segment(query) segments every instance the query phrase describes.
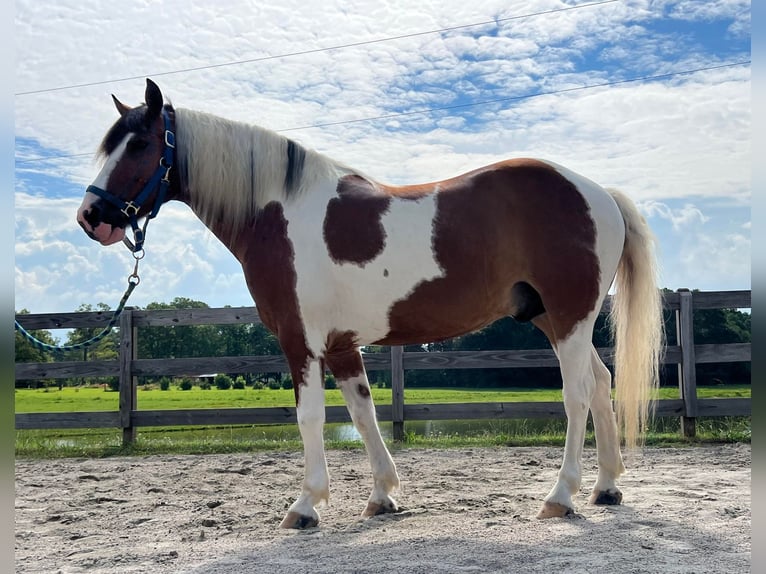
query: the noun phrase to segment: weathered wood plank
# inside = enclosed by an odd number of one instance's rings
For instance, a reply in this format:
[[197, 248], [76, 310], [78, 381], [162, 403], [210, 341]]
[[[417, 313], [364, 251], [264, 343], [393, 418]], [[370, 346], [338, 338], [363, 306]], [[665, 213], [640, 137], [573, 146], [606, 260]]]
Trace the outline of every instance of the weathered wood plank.
[[287, 424], [296, 422], [295, 408], [289, 407], [270, 407], [268, 408], [241, 408], [207, 409], [153, 410], [139, 410], [131, 412], [131, 418], [134, 425], [138, 427], [155, 426], [187, 426], [210, 425], [263, 424]]
[[26, 429], [64, 429], [87, 428], [107, 428], [111, 427], [116, 429], [120, 428], [120, 415], [118, 411], [110, 411], [106, 412], [77, 412], [55, 413], [16, 413], [15, 418], [15, 428], [19, 430]]
[[708, 399], [698, 399], [697, 404], [697, 409], [698, 417], [744, 416], [752, 416], [752, 402], [750, 398], [710, 398]]
[[693, 307], [695, 310], [702, 309], [747, 309], [751, 308], [751, 290], [738, 290], [736, 291], [719, 291], [709, 292], [705, 291], [693, 292]]
[[[131, 413], [132, 424], [138, 427], [175, 426], [195, 426], [257, 424], [292, 424], [297, 423], [296, 411], [295, 407], [269, 407], [261, 408], [190, 409], [176, 410], [139, 410]], [[350, 423], [351, 419], [346, 406], [327, 406], [325, 409], [326, 423]], [[379, 405], [376, 409], [378, 420], [391, 421], [391, 405]]]
[[[135, 407], [135, 386], [132, 378], [131, 365], [134, 354], [133, 341], [132, 316], [130, 312], [125, 312], [120, 318], [119, 363], [119, 398], [120, 426], [124, 429], [130, 428], [130, 413]], [[130, 442], [130, 436], [125, 436], [124, 439], [127, 438]]]
[[416, 369], [426, 370], [431, 369], [467, 369], [500, 368], [547, 367], [558, 367], [558, 360], [551, 349], [537, 349], [533, 350], [508, 350], [474, 351], [426, 352], [404, 352], [403, 361], [405, 370]]
[[[197, 376], [205, 374], [222, 372], [227, 373], [247, 373], [290, 372], [284, 355], [269, 355], [267, 356], [211, 357], [165, 359], [139, 359], [132, 361], [132, 370], [134, 375], [141, 376]], [[367, 371], [386, 370], [390, 369], [390, 357], [388, 353], [363, 354], [365, 367]]]
[[255, 324], [262, 323], [255, 307], [227, 307], [225, 308], [204, 308], [153, 310], [133, 311], [134, 322], [137, 327], [150, 327], [211, 324], [218, 325], [243, 324]]
[[679, 385], [680, 395], [686, 405], [684, 418], [693, 418], [697, 416], [696, 375], [696, 359], [693, 328], [693, 297], [691, 292], [687, 291], [679, 291], [680, 301], [680, 309], [676, 312], [677, 342], [681, 348], [682, 360], [678, 367]]
[[69, 361], [42, 363], [15, 363], [15, 380], [56, 379], [75, 377], [88, 377], [119, 376], [119, 361]]
[[15, 319], [27, 330], [38, 330], [42, 329], [47, 330], [81, 328], [102, 328], [106, 326], [113, 315], [113, 311], [99, 312], [44, 313], [38, 314], [16, 314]]
[[743, 362], [747, 362], [751, 361], [751, 343], [737, 343], [735, 344], [713, 344], [695, 345], [695, 356], [697, 364], [708, 363]]
[[653, 411], [653, 415], [656, 417], [675, 417], [682, 416], [684, 412], [684, 402], [680, 399], [666, 399], [664, 400], [655, 401], [652, 403]]
[[393, 437], [395, 441], [404, 441], [404, 381], [405, 377], [403, 360], [404, 354], [402, 346], [396, 346], [391, 348], [390, 357], [390, 363], [392, 386], [392, 395], [391, 418], [393, 425]]
[[404, 417], [406, 421], [421, 420], [445, 420], [478, 419], [536, 418], [566, 418], [562, 402], [528, 402], [524, 403], [510, 402], [498, 402], [496, 403], [464, 403], [436, 404], [416, 404], [404, 406]]

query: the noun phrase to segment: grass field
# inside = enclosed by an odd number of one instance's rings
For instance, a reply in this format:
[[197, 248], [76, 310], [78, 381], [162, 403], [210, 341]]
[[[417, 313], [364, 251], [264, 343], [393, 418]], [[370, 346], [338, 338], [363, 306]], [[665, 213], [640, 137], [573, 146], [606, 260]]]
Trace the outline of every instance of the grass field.
[[[197, 387], [187, 391], [173, 387], [166, 391], [155, 389], [138, 391], [138, 409], [146, 410], [294, 406], [295, 402], [293, 390], [253, 389], [203, 390]], [[97, 388], [64, 387], [61, 391], [56, 386], [45, 389], [18, 389], [15, 393], [15, 413], [42, 412], [65, 412], [118, 410], [119, 393]], [[411, 404], [436, 403], [504, 402], [548, 401], [562, 401], [561, 390], [512, 389], [405, 389], [405, 402]], [[698, 387], [699, 398], [750, 397], [750, 385], [728, 385], [711, 387]], [[372, 395], [376, 404], [391, 404], [391, 389], [372, 388]], [[340, 390], [332, 389], [325, 392], [325, 404], [330, 405], [344, 405]], [[679, 398], [678, 390], [674, 388], [661, 388], [659, 398], [666, 399]]]
[[[137, 442], [127, 450], [121, 446], [121, 431], [114, 429], [28, 430], [16, 431], [16, 455], [36, 457], [79, 456], [95, 457], [122, 454], [237, 452], [257, 450], [300, 449], [301, 444], [296, 425], [240, 425], [242, 426], [140, 428]], [[563, 445], [567, 424], [562, 420], [486, 420], [482, 421], [434, 421], [406, 423], [406, 445], [437, 447], [468, 446]], [[185, 391], [173, 387], [166, 391], [155, 389], [138, 391], [139, 410], [294, 406], [293, 390], [252, 389], [206, 390], [195, 388]], [[118, 393], [98, 388], [54, 388], [44, 389], [20, 389], [15, 392], [15, 412], [54, 412], [109, 411], [118, 409]], [[697, 440], [691, 441], [681, 439], [679, 418], [655, 420], [647, 437], [647, 444], [687, 444], [691, 442], [750, 441], [750, 417], [699, 419]], [[454, 389], [405, 389], [405, 403], [437, 403], [561, 401], [561, 390], [504, 389], [500, 390]], [[362, 445], [350, 424], [325, 425], [325, 437], [328, 448], [357, 448]], [[702, 398], [750, 397], [750, 385], [732, 386], [699, 387], [698, 396]], [[391, 404], [391, 389], [372, 388], [375, 404]], [[343, 405], [340, 390], [326, 390], [326, 405]], [[678, 398], [678, 389], [662, 388], [659, 396], [664, 399]], [[391, 423], [381, 423], [385, 438], [391, 437]], [[593, 444], [592, 432], [588, 432], [586, 443]]]

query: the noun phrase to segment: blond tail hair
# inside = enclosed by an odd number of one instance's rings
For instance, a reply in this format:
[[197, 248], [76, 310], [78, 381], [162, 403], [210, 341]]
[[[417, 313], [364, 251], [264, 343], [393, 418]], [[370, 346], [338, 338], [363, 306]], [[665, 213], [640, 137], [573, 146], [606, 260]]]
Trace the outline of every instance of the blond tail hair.
[[616, 190], [610, 189], [610, 193], [619, 207], [625, 222], [626, 234], [622, 256], [617, 271], [615, 282], [616, 291], [612, 301], [610, 320], [615, 346], [615, 399], [618, 424], [623, 430], [626, 448], [634, 448], [643, 441], [649, 419], [652, 395], [659, 384], [659, 368], [664, 348], [665, 337], [662, 313], [662, 296], [657, 286], [658, 270], [655, 251], [656, 240], [645, 219], [627, 196]]

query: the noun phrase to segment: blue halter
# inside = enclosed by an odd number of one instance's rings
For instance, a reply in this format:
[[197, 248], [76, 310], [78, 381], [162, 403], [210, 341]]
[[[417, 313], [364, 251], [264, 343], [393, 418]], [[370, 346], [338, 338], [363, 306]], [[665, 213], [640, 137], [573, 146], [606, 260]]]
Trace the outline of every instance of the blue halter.
[[[172, 129], [171, 119], [167, 111], [163, 108], [162, 113], [165, 127], [164, 140], [165, 145], [162, 156], [159, 161], [159, 166], [140, 194], [133, 201], [125, 201], [102, 189], [93, 185], [88, 186], [86, 192], [94, 193], [118, 208], [123, 213], [130, 223], [133, 232], [134, 242], [130, 241], [127, 236], [122, 240], [125, 244], [134, 254], [142, 250], [147, 226], [150, 219], [155, 217], [164, 201], [170, 182], [170, 173], [173, 166], [175, 145], [175, 135]], [[143, 227], [139, 227], [138, 220], [138, 213], [143, 205], [156, 189], [157, 193], [151, 212], [146, 216]]]

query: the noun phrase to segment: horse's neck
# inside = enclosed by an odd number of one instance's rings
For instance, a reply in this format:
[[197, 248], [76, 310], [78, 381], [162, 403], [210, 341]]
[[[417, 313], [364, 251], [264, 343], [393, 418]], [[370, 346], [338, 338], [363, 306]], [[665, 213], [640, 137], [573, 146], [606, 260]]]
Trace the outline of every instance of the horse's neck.
[[327, 183], [348, 170], [334, 161], [268, 130], [193, 111], [177, 109], [177, 139], [179, 154], [180, 193], [178, 198], [190, 205], [202, 222], [231, 249], [240, 231], [252, 223], [259, 212], [268, 204], [274, 202], [288, 204], [304, 201], [304, 197], [327, 187]]

